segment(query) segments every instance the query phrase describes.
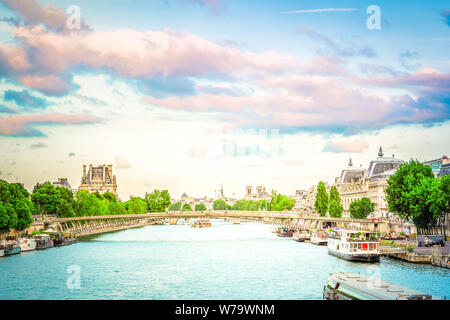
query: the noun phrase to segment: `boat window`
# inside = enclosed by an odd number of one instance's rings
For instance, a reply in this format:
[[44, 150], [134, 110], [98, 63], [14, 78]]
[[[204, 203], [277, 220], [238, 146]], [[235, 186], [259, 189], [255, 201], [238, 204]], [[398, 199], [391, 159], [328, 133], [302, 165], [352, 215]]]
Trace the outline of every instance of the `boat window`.
[[370, 243], [369, 246], [369, 250], [373, 250], [373, 243]]

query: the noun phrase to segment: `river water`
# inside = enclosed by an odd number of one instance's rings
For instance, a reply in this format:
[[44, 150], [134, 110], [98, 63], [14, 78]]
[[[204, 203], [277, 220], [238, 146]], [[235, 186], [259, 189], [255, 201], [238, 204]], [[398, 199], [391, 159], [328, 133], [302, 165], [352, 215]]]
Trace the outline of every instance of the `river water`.
[[349, 262], [327, 254], [327, 246], [317, 246], [307, 243], [298, 243], [289, 238], [280, 238], [271, 232], [272, 226], [254, 223], [243, 223], [239, 225], [216, 220], [211, 228], [195, 229], [187, 225], [157, 225], [125, 230], [86, 238], [74, 245], [29, 252], [19, 255], [0, 258], [0, 299], [322, 299], [323, 287], [331, 272], [351, 272], [377, 276], [384, 280], [441, 297], [450, 297], [450, 270], [432, 266], [417, 265], [383, 257], [380, 263], [371, 264]]

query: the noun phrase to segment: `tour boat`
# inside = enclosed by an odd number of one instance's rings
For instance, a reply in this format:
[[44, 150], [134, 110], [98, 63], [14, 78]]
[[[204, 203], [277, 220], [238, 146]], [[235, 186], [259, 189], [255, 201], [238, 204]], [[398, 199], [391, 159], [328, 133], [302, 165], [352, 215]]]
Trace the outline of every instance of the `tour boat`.
[[59, 246], [63, 246], [72, 244], [78, 242], [78, 240], [73, 233], [68, 233], [70, 234], [59, 234], [53, 239], [53, 243], [55, 247]]
[[329, 239], [325, 238], [323, 234], [318, 232], [313, 232], [310, 239], [310, 243], [317, 245], [327, 245], [328, 240]]
[[323, 290], [323, 299], [326, 300], [442, 300], [437, 297], [419, 291], [404, 287], [371, 276], [341, 272], [339, 273], [331, 274]]
[[340, 230], [329, 231], [328, 246], [328, 253], [330, 254], [346, 260], [370, 262], [379, 262], [381, 254], [379, 250], [379, 242], [375, 232]]
[[9, 241], [7, 242], [6, 242], [4, 250], [4, 255], [9, 255], [20, 254], [21, 252], [21, 248], [17, 241]]
[[21, 252], [31, 251], [36, 249], [36, 241], [33, 239], [21, 238], [19, 241], [20, 246], [21, 248]]
[[36, 242], [36, 249], [40, 250], [49, 248], [54, 246], [54, 243], [50, 236], [46, 234], [39, 234], [33, 237]]
[[197, 220], [196, 220], [191, 224], [191, 228], [198, 228], [211, 227], [212, 225], [209, 219], [199, 219]]
[[278, 235], [276, 236], [283, 237], [292, 237], [293, 235], [293, 230], [287, 229], [289, 228], [278, 228], [276, 234]]
[[293, 234], [293, 240], [297, 241], [298, 242], [304, 242], [306, 240], [310, 240], [310, 235], [308, 231], [298, 231]]

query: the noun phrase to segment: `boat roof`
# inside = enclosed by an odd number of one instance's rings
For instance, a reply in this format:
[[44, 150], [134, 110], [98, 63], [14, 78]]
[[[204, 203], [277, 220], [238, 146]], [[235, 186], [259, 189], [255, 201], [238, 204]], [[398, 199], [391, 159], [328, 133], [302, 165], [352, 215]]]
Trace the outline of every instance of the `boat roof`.
[[357, 233], [371, 233], [375, 234], [377, 232], [372, 231], [368, 231], [356, 230], [350, 230], [341, 229], [337, 230], [332, 230], [336, 232], [354, 233], [356, 234]]
[[440, 298], [429, 294], [405, 287], [399, 285], [366, 275], [341, 272], [331, 275], [327, 282], [333, 287], [339, 283], [338, 290], [344, 293], [347, 293], [358, 298], [364, 299], [387, 300], [407, 300], [416, 298], [420, 300], [427, 299], [440, 300]]

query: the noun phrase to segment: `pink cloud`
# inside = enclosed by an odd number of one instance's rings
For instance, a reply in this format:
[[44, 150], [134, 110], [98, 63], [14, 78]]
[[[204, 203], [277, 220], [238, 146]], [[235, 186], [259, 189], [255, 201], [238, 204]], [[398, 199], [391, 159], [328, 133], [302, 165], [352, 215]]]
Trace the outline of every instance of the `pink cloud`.
[[[24, 20], [26, 24], [35, 25], [39, 23], [43, 23], [54, 30], [58, 30], [67, 31], [67, 22], [69, 15], [60, 8], [51, 4], [42, 5], [34, 0], [0, 0], [0, 1], [6, 4], [9, 8], [13, 10]], [[84, 31], [90, 28], [85, 22], [81, 20], [80, 26]]]
[[80, 124], [97, 123], [101, 121], [101, 119], [97, 117], [88, 115], [78, 114], [71, 115], [65, 114], [46, 114], [42, 115], [20, 115], [0, 118], [0, 135], [15, 136], [42, 136], [43, 134], [39, 131], [31, 127], [34, 125], [44, 125], [53, 124], [57, 125], [74, 124]]
[[46, 76], [40, 77], [42, 76], [32, 76], [26, 75], [28, 76], [21, 77], [19, 81], [24, 85], [38, 90], [46, 94], [53, 95], [60, 95], [70, 90], [71, 86], [60, 78], [53, 75]]
[[338, 153], [342, 152], [355, 153], [361, 153], [364, 149], [368, 148], [368, 143], [363, 140], [357, 139], [352, 141], [348, 140], [332, 140], [328, 141], [323, 149], [324, 152], [333, 152]]

